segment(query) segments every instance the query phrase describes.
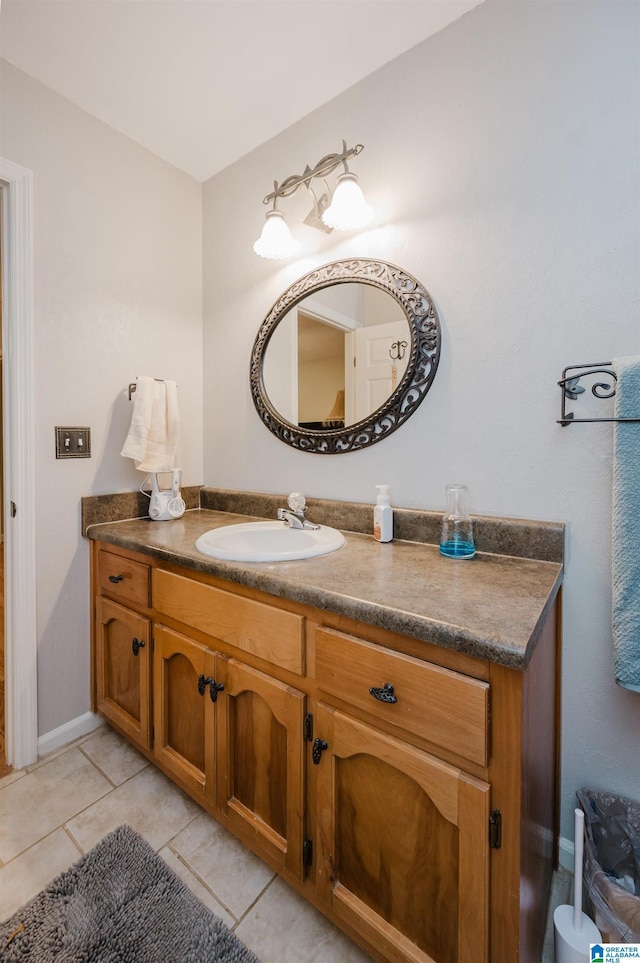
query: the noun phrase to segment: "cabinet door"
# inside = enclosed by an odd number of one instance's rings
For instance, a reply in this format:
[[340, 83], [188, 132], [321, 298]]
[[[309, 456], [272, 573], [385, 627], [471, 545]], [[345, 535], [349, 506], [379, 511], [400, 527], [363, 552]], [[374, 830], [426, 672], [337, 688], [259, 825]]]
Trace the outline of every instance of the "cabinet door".
[[150, 673], [151, 659], [150, 620], [125, 607], [105, 598], [99, 597], [96, 604], [96, 701], [98, 711], [117, 726], [142, 748], [149, 749], [151, 741], [150, 708]]
[[434, 757], [320, 703], [314, 757], [317, 766], [318, 832], [317, 884], [320, 898], [385, 954], [385, 960], [420, 963], [484, 963], [488, 957], [488, 842], [489, 786]]
[[218, 705], [217, 755], [218, 759], [218, 803], [232, 825], [248, 830], [273, 861], [302, 879], [303, 794], [304, 788], [303, 751], [303, 728], [305, 697], [303, 693], [235, 660], [219, 657], [219, 674], [225, 688]]
[[216, 655], [207, 647], [163, 625], [156, 624], [154, 628], [154, 750], [156, 758], [185, 786], [193, 797], [204, 803], [215, 804], [215, 712], [218, 693], [218, 683], [215, 677]]

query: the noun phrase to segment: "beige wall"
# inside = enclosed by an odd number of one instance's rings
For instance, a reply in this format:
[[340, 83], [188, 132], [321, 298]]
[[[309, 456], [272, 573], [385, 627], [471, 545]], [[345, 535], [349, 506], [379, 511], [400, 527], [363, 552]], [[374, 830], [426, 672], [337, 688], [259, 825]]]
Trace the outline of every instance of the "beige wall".
[[[184, 484], [202, 482], [202, 442], [201, 185], [13, 67], [2, 61], [1, 155], [33, 172], [34, 195], [36, 496], [39, 734], [47, 733], [89, 711], [89, 616], [88, 543], [80, 536], [80, 500], [82, 495], [136, 488], [143, 479], [119, 453], [132, 415], [125, 387], [140, 374], [178, 381], [182, 421]], [[66, 461], [55, 460], [54, 425], [90, 425], [92, 433], [92, 458]]]
[[[3, 315], [3, 263], [4, 255], [2, 245], [2, 239], [3, 231], [1, 227], [4, 223], [3, 204], [3, 194], [0, 190], [0, 535], [4, 536], [4, 459], [3, 426], [4, 418], [3, 405], [4, 346], [2, 341], [3, 333], [2, 319]], [[4, 724], [4, 720], [0, 720], [0, 724]]]
[[344, 393], [345, 370], [344, 349], [342, 354], [332, 357], [324, 358], [304, 364], [299, 364], [299, 374], [300, 384], [298, 418], [299, 422], [314, 422], [326, 420], [332, 411], [336, 402], [336, 396], [341, 389]]
[[[567, 561], [564, 597], [563, 832], [572, 839], [576, 788], [587, 783], [640, 798], [640, 697], [614, 686], [611, 650], [610, 520], [612, 431], [609, 425], [558, 426], [560, 398], [557, 382], [565, 365], [639, 352], [640, 254], [640, 5], [626, 2], [486, 2], [207, 182], [204, 190], [205, 284], [205, 479], [209, 484], [374, 502], [376, 483], [390, 483], [393, 504], [430, 508], [442, 507], [446, 482], [467, 482], [474, 512], [566, 521]], [[248, 360], [258, 326], [281, 291], [314, 266], [347, 256], [372, 256], [399, 264], [423, 281], [435, 301], [443, 327], [442, 359], [433, 387], [414, 416], [388, 439], [366, 451], [328, 457], [295, 451], [277, 440], [258, 420], [248, 392]], [[261, 200], [271, 184], [339, 149], [343, 138], [366, 146], [352, 166], [378, 216], [369, 230], [356, 235], [326, 235], [300, 230], [306, 247], [300, 260], [283, 264], [257, 259], [251, 248], [265, 217]], [[292, 224], [300, 226], [310, 204], [302, 192], [280, 206]], [[212, 416], [224, 396], [228, 418]]]
[[[185, 484], [204, 482], [231, 487], [291, 491], [373, 503], [376, 483], [390, 483], [394, 504], [438, 508], [446, 482], [469, 484], [473, 511], [566, 521], [567, 561], [564, 597], [563, 826], [570, 838], [575, 789], [584, 783], [640, 797], [640, 698], [615, 687], [611, 672], [610, 575], [611, 428], [606, 425], [559, 428], [557, 381], [564, 365], [638, 352], [640, 173], [638, 118], [640, 114], [640, 6], [623, 2], [486, 3], [287, 130], [207, 183], [201, 186], [7, 64], [2, 65], [1, 155], [34, 171], [38, 604], [40, 733], [46, 733], [88, 710], [88, 550], [78, 531], [80, 495], [135, 487], [140, 479], [118, 453], [131, 415], [124, 388], [138, 373], [176, 379], [181, 391]], [[366, 451], [327, 458], [296, 452], [279, 442], [260, 424], [247, 389], [250, 352], [259, 324], [283, 288], [315, 265], [346, 256], [374, 256], [400, 264], [425, 283], [437, 305], [443, 328], [443, 357], [434, 385], [416, 414], [390, 438]], [[342, 137], [366, 144], [354, 167], [378, 216], [371, 229], [359, 235], [327, 236], [307, 231], [304, 258], [286, 265], [262, 261], [250, 249], [264, 221], [261, 200], [271, 183], [340, 148]], [[94, 454], [91, 460], [56, 462], [53, 456], [54, 424], [91, 424]], [[202, 402], [201, 220], [204, 211], [204, 406]], [[287, 215], [300, 224], [309, 206], [302, 192], [286, 204]]]

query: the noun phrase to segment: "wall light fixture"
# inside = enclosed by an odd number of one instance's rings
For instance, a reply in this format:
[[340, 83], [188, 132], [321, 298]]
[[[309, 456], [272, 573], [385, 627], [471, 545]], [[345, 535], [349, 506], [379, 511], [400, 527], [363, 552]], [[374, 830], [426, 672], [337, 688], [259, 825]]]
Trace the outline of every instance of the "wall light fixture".
[[[273, 208], [267, 212], [261, 236], [252, 246], [256, 254], [269, 259], [283, 259], [293, 256], [299, 248], [299, 244], [291, 234], [283, 213], [277, 209], [278, 199], [293, 195], [303, 184], [313, 197], [313, 207], [303, 223], [329, 233], [333, 230], [355, 230], [365, 226], [373, 219], [374, 213], [366, 201], [359, 185], [357, 176], [349, 170], [347, 160], [359, 154], [364, 146], [360, 144], [348, 149], [343, 139], [343, 153], [326, 155], [311, 169], [308, 164], [301, 175], [292, 175], [279, 184], [274, 180], [274, 190], [263, 199], [265, 205], [273, 203]], [[343, 163], [345, 169], [338, 177], [333, 195], [325, 178]], [[318, 195], [311, 185], [315, 178], [323, 181], [325, 191]]]

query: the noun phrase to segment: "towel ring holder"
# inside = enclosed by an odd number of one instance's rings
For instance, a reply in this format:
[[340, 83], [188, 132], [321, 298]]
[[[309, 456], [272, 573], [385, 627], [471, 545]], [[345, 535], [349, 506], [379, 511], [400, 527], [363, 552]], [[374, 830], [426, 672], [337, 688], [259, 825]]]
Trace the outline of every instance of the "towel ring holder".
[[[133, 382], [128, 384], [128, 398], [131, 402], [133, 393], [135, 392], [137, 387], [136, 382]], [[154, 378], [155, 381], [160, 382], [164, 379]]]

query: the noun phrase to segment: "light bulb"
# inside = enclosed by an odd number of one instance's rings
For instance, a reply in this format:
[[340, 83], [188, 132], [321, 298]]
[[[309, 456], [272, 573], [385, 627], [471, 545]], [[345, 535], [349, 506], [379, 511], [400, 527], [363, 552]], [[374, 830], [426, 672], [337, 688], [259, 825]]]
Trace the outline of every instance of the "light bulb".
[[262, 257], [270, 259], [284, 259], [293, 255], [299, 250], [299, 244], [292, 236], [282, 212], [274, 209], [266, 213], [266, 218], [260, 238], [253, 245], [254, 252]]
[[365, 199], [356, 175], [348, 171], [340, 175], [330, 206], [323, 212], [322, 219], [327, 226], [339, 230], [351, 230], [366, 226], [374, 218], [374, 212]]

